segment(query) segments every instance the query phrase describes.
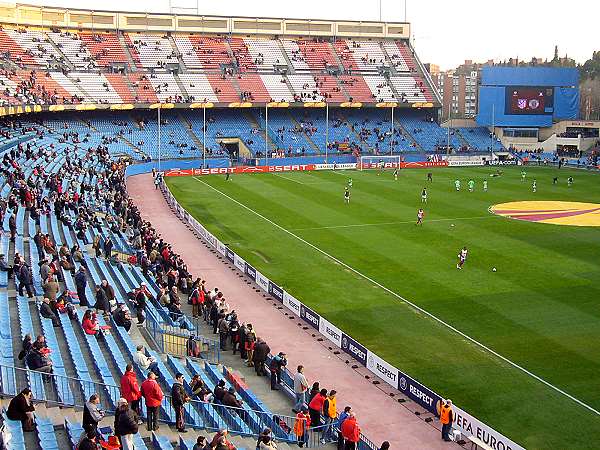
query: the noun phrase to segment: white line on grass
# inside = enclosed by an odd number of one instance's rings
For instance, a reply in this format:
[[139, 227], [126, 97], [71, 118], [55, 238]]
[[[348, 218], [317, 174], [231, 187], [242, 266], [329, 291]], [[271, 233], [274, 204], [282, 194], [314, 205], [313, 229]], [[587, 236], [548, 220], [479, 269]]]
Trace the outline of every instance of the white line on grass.
[[289, 177], [287, 177], [283, 175], [276, 173], [272, 173], [272, 175], [274, 175], [283, 179], [297, 183], [303, 185], [307, 184]]
[[216, 192], [257, 216], [289, 235], [293, 237], [340, 265], [376, 286], [384, 291], [409, 305], [418, 311], [426, 315], [435, 321], [453, 331], [472, 343], [490, 353], [503, 361], [533, 378], [550, 388], [568, 398], [599, 416], [600, 412], [587, 404], [561, 389], [548, 382], [542, 378], [507, 358], [473, 338], [424, 309], [408, 300], [376, 281], [323, 250], [247, 206], [223, 192], [205, 182], [197, 177], [192, 177]]
[[[293, 228], [288, 231], [301, 231], [318, 230], [333, 229], [354, 228], [376, 226], [394, 225], [401, 224], [411, 224], [417, 222], [414, 220], [409, 221], [400, 221], [390, 222], [370, 223], [360, 224], [338, 225], [318, 227], [297, 228]], [[457, 218], [452, 218], [432, 219], [424, 221], [427, 223], [434, 222], [453, 221], [468, 220], [483, 219], [487, 219], [497, 217], [493, 215], [489, 215], [485, 216], [480, 216]]]

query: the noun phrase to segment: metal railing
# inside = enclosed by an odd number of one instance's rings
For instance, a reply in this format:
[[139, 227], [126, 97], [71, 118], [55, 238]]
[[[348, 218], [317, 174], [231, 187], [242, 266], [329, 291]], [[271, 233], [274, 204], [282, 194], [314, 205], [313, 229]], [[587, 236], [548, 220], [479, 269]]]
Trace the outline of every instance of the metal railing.
[[[34, 402], [66, 407], [83, 408], [86, 402], [93, 393], [97, 394], [100, 400], [99, 409], [114, 414], [117, 400], [121, 397], [120, 386], [106, 384], [5, 365], [0, 365], [0, 396], [11, 397], [25, 388], [31, 388]], [[293, 432], [296, 417], [282, 415], [272, 415], [263, 411], [253, 410], [248, 407], [240, 408], [193, 399], [184, 406], [184, 419], [186, 426], [214, 431], [226, 428], [233, 434], [256, 438], [267, 428], [271, 429], [275, 440], [292, 443], [298, 442]], [[175, 410], [172, 405], [171, 396], [167, 394], [162, 400], [159, 419], [163, 423], [174, 424]], [[304, 440], [309, 448], [323, 445], [320, 440], [327, 425], [309, 428]], [[186, 385], [189, 395], [189, 387]]]
[[[200, 357], [210, 362], [215, 363], [220, 362], [220, 346], [217, 340], [203, 337], [198, 329], [190, 331], [166, 324], [158, 319], [152, 312], [147, 309], [144, 325], [146, 330], [160, 351], [174, 356], [186, 357], [187, 356]], [[199, 351], [199, 355], [190, 351], [191, 346], [189, 340], [191, 336]]]

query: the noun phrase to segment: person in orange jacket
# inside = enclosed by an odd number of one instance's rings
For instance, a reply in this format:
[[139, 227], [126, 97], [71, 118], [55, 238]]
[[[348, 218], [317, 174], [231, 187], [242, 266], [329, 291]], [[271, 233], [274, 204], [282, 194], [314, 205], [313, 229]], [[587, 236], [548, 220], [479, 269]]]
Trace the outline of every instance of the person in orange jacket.
[[356, 450], [356, 446], [360, 439], [360, 428], [356, 421], [355, 414], [351, 412], [348, 418], [342, 423], [341, 428], [341, 432], [345, 442], [344, 450]]
[[441, 434], [443, 440], [447, 442], [451, 440], [449, 434], [452, 428], [452, 424], [454, 419], [454, 414], [452, 408], [452, 400], [448, 399], [444, 401], [438, 406], [438, 410], [442, 427]]
[[298, 442], [299, 447], [301, 448], [308, 443], [308, 433], [311, 422], [310, 415], [308, 414], [308, 410], [306, 406], [302, 406], [301, 410], [297, 413], [293, 430]]
[[121, 378], [120, 382], [121, 396], [127, 400], [132, 410], [141, 417], [141, 410], [140, 405], [141, 393], [135, 373], [132, 364], [127, 364], [125, 372]]
[[141, 393], [145, 401], [147, 412], [147, 427], [148, 431], [156, 431], [159, 429], [158, 422], [158, 415], [164, 394], [156, 380], [156, 375], [154, 372], [150, 371], [146, 380], [142, 384], [141, 389]]

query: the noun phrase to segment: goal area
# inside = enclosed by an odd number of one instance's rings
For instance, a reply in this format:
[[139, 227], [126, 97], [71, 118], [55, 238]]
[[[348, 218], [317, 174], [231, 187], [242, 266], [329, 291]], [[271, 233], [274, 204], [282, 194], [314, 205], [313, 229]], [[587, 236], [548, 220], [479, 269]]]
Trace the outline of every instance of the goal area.
[[397, 155], [366, 155], [364, 156], [360, 155], [357, 167], [360, 171], [368, 169], [378, 169], [383, 170], [393, 168], [400, 168], [401, 156]]

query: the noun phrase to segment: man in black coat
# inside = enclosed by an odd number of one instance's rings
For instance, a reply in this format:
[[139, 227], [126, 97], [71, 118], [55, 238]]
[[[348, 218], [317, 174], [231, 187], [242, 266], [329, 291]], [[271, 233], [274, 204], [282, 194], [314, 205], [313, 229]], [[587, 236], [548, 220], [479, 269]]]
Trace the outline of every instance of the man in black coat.
[[10, 420], [21, 421], [23, 430], [27, 432], [35, 430], [34, 419], [34, 414], [35, 408], [32, 402], [32, 392], [29, 388], [25, 388], [16, 396], [10, 401], [7, 411], [7, 418]]
[[132, 324], [131, 316], [130, 316], [125, 304], [120, 304], [117, 308], [113, 314], [113, 318], [117, 326], [123, 327], [128, 333], [130, 329]]
[[185, 429], [184, 412], [184, 407], [185, 403], [189, 401], [189, 397], [186, 392], [183, 385], [184, 379], [182, 373], [177, 373], [175, 377], [175, 381], [173, 384], [171, 392], [172, 405], [176, 415], [176, 425], [178, 432], [184, 433], [188, 431]]
[[31, 270], [27, 264], [23, 263], [19, 266], [19, 270], [15, 273], [17, 273], [17, 277], [19, 281], [18, 290], [20, 296], [23, 296], [23, 289], [25, 286], [29, 298], [33, 298], [34, 294], [33, 293], [33, 278]]
[[270, 352], [270, 348], [267, 343], [258, 336], [255, 346], [253, 357], [253, 361], [256, 373], [260, 376], [267, 374], [264, 368], [267, 356]]
[[15, 238], [17, 230], [15, 215], [11, 214], [10, 218], [9, 216], [9, 221], [10, 239], [13, 243], [15, 240]]
[[78, 298], [79, 298], [80, 306], [85, 307], [89, 306], [88, 300], [86, 296], [86, 288], [87, 284], [86, 271], [85, 267], [80, 266], [79, 270], [75, 276], [75, 282]]
[[96, 288], [96, 302], [94, 306], [95, 310], [101, 310], [106, 315], [110, 313], [110, 304], [105, 292], [99, 284]]
[[44, 298], [42, 303], [40, 307], [40, 315], [44, 318], [51, 319], [54, 327], [60, 327], [60, 321], [56, 314], [50, 305], [50, 301], [48, 298]]
[[38, 230], [34, 236], [34, 243], [35, 243], [38, 254], [38, 259], [41, 260], [45, 257], [45, 254], [42, 241], [43, 241], [44, 236], [41, 232], [41, 230]]
[[135, 411], [131, 409], [126, 399], [120, 398], [118, 402], [118, 406], [115, 415], [114, 430], [115, 428], [115, 435], [118, 436], [122, 443], [126, 441], [128, 444], [127, 448], [133, 448], [133, 435], [138, 434], [138, 421], [139, 419]]

